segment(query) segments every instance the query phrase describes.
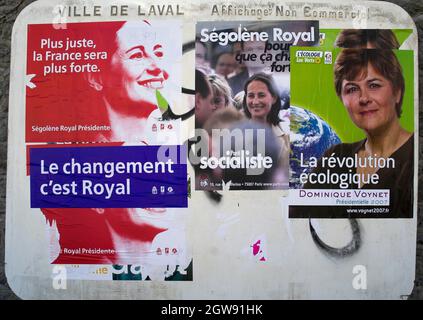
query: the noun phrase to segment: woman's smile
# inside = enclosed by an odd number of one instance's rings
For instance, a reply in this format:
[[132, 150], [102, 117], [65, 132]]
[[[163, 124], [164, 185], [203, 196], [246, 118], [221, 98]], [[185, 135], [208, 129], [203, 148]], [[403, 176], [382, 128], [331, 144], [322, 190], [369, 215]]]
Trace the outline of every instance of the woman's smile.
[[137, 83], [141, 86], [151, 89], [159, 89], [163, 88], [163, 86], [164, 78], [151, 78], [145, 80], [137, 81]]
[[272, 105], [276, 100], [271, 94], [268, 89], [266, 84], [261, 81], [254, 80], [248, 85], [247, 90], [247, 96], [246, 100], [248, 109], [252, 116], [253, 120], [265, 120], [271, 109]]
[[365, 117], [367, 116], [371, 116], [375, 115], [378, 111], [378, 109], [372, 109], [370, 110], [366, 110], [362, 111], [359, 113], [360, 115]]

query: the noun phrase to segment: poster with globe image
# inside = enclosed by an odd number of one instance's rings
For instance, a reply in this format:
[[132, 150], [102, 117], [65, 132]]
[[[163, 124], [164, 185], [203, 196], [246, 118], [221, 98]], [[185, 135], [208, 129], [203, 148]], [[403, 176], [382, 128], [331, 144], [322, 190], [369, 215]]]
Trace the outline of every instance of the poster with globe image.
[[330, 48], [326, 47], [317, 48], [291, 47], [291, 91], [290, 124], [291, 155], [290, 160], [290, 195], [289, 218], [413, 218], [414, 152], [414, 52], [410, 50], [399, 50], [352, 48]]
[[195, 153], [198, 157], [195, 169], [196, 178], [195, 185], [196, 190], [285, 190], [289, 188], [289, 100], [290, 46], [317, 46], [319, 42], [319, 21], [203, 21], [197, 23], [195, 48], [196, 54], [196, 91], [195, 122], [197, 133], [201, 133], [201, 139], [195, 143]]

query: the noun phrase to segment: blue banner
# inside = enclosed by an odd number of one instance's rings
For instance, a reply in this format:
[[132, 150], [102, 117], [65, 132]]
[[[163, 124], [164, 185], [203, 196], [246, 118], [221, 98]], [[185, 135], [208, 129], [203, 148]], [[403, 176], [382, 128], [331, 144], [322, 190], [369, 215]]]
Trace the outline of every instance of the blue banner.
[[186, 161], [187, 151], [185, 146], [102, 146], [94, 147], [30, 148], [31, 208], [152, 208], [187, 207], [187, 166]]

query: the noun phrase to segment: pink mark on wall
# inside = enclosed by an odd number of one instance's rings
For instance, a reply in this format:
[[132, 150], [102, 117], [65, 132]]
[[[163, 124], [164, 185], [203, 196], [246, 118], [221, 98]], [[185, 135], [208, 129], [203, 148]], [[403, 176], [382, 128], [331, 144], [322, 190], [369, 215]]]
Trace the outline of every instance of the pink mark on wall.
[[261, 256], [259, 260], [262, 261], [266, 261], [266, 259], [263, 254], [263, 252], [261, 248], [261, 240], [257, 240], [252, 246], [253, 250], [253, 255], [257, 257], [257, 256]]

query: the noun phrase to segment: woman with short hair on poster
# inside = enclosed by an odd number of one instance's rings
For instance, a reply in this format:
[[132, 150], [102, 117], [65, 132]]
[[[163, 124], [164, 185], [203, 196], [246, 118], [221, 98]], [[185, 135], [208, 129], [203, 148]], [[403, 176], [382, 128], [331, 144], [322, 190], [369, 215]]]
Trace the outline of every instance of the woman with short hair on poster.
[[[365, 133], [365, 139], [354, 143], [342, 143], [333, 147], [326, 151], [323, 157], [334, 157], [340, 159], [352, 157], [358, 157], [358, 167], [351, 169], [337, 166], [330, 169], [331, 174], [354, 174], [361, 178], [349, 185], [349, 189], [389, 189], [390, 193], [389, 213], [385, 213], [383, 217], [413, 217], [413, 197], [414, 135], [403, 128], [400, 122], [400, 117], [402, 112], [405, 83], [401, 66], [393, 50], [365, 49], [343, 49], [337, 57], [334, 68], [334, 82], [336, 93], [346, 109], [352, 122]], [[304, 185], [304, 189], [340, 189], [339, 184], [327, 183], [313, 183], [309, 181]], [[391, 158], [395, 167], [384, 166], [379, 168], [368, 161], [369, 157], [376, 159], [383, 159], [385, 164]], [[323, 167], [321, 158], [313, 173], [317, 174], [325, 172], [327, 168]], [[377, 183], [370, 179], [374, 174], [378, 177]], [[333, 207], [331, 215], [336, 216], [337, 207]]]

